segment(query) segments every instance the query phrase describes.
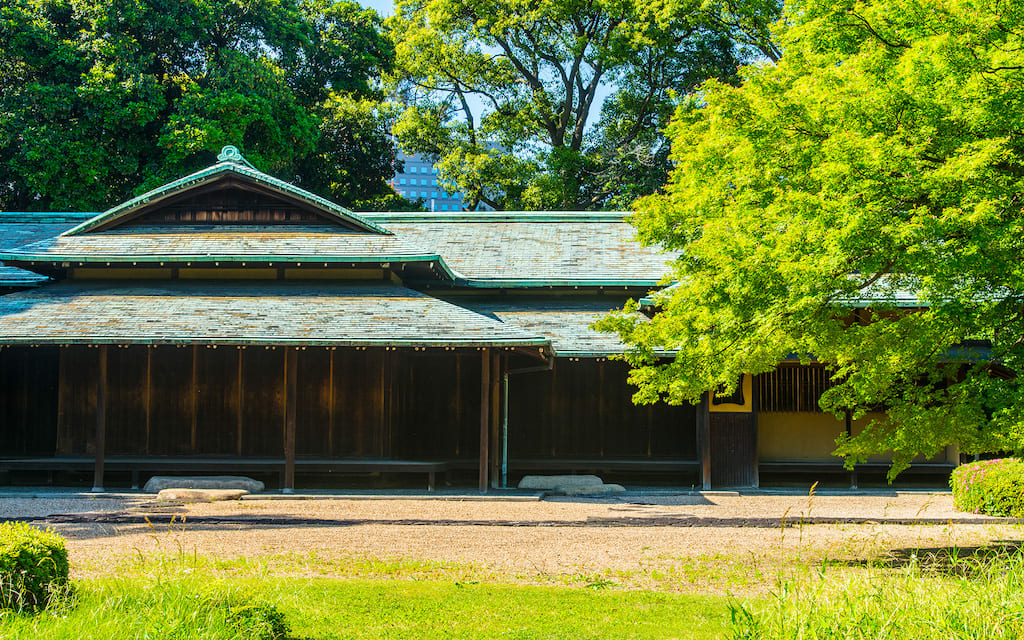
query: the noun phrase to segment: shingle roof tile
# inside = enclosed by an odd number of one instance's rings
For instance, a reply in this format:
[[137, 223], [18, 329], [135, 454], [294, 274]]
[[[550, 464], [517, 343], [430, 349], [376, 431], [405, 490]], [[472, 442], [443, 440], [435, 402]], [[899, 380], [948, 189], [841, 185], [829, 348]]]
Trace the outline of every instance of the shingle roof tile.
[[436, 252], [412, 244], [395, 236], [356, 232], [332, 225], [156, 225], [122, 227], [100, 232], [50, 237], [0, 254], [2, 259], [39, 260], [91, 260], [100, 259], [112, 261], [151, 260], [164, 260], [261, 257], [274, 258], [353, 260], [399, 258], [438, 259]]
[[463, 306], [486, 316], [496, 318], [507, 325], [528, 333], [533, 333], [549, 337], [557, 356], [603, 356], [623, 353], [627, 348], [616, 335], [597, 331], [591, 328], [592, 324], [612, 310], [621, 307], [624, 301], [603, 299], [544, 298], [540, 299], [515, 297], [496, 300], [462, 302]]
[[537, 334], [523, 331], [455, 305], [397, 285], [381, 282], [359, 282], [350, 284], [258, 282], [159, 282], [143, 285], [135, 281], [111, 281], [100, 283], [63, 282], [0, 297], [0, 343], [12, 344], [69, 343], [174, 344], [262, 344], [363, 346], [546, 346], [549, 340]]
[[668, 256], [656, 248], [642, 246], [635, 238], [635, 229], [624, 220], [612, 221], [599, 219], [574, 222], [512, 221], [470, 221], [386, 223], [387, 228], [406, 241], [431, 248], [442, 256], [451, 269], [474, 284], [498, 286], [503, 284], [560, 282], [569, 284], [606, 283], [655, 286], [667, 271]]

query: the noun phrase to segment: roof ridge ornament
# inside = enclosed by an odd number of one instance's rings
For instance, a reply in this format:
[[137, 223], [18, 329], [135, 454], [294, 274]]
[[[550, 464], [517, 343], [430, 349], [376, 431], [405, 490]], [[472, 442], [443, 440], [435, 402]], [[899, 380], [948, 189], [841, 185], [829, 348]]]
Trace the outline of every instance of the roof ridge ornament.
[[243, 157], [238, 148], [232, 145], [227, 145], [222, 148], [220, 153], [217, 157], [218, 162], [228, 162], [236, 164], [242, 164], [250, 168], [255, 169], [255, 167]]

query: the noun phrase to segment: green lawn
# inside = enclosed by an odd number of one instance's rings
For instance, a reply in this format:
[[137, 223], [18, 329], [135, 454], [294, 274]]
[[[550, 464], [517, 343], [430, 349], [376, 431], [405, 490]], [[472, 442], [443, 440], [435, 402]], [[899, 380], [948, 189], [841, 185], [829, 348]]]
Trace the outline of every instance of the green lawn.
[[254, 632], [213, 605], [226, 603], [231, 612], [243, 609], [247, 603], [271, 603], [283, 614], [291, 629], [288, 638], [379, 638], [554, 639], [705, 638], [722, 637], [729, 622], [727, 599], [714, 596], [689, 596], [641, 591], [395, 580], [352, 580], [329, 578], [221, 578], [203, 570], [184, 576], [162, 577], [146, 576], [78, 582], [78, 604], [69, 610], [57, 609], [32, 616], [8, 614], [0, 618], [0, 637], [29, 639], [152, 638], [251, 638]]

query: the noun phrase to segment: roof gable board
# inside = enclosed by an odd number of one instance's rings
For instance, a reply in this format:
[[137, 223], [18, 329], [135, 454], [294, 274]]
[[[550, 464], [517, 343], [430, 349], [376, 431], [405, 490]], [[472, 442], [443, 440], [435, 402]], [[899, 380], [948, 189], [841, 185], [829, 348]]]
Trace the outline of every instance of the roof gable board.
[[144, 217], [163, 208], [196, 196], [228, 189], [236, 189], [272, 199], [316, 217], [321, 224], [325, 221], [358, 231], [386, 235], [391, 233], [374, 223], [330, 201], [257, 170], [243, 158], [235, 147], [224, 147], [218, 158], [217, 164], [164, 185], [121, 204], [63, 233], [69, 236], [107, 230]]

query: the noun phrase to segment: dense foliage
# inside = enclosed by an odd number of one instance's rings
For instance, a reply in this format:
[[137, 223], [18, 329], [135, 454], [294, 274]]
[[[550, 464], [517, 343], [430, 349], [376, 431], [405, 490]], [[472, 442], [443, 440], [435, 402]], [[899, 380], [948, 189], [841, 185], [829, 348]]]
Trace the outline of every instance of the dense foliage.
[[962, 511], [985, 514], [995, 516], [1024, 517], [1024, 461], [1017, 459], [1008, 458], [980, 461], [960, 466], [951, 474], [950, 483], [956, 508]]
[[25, 523], [7, 521], [0, 524], [0, 608], [19, 610], [34, 610], [46, 606], [52, 598], [66, 593], [69, 586], [69, 572], [68, 557], [63, 538], [52, 532], [36, 529]]
[[741, 9], [725, 4], [679, 1], [649, 4], [638, 0], [506, 0], [397, 0], [397, 13], [388, 23], [395, 35], [398, 69], [397, 86], [408, 106], [394, 130], [404, 148], [441, 157], [439, 176], [449, 189], [465, 192], [471, 206], [479, 202], [500, 209], [591, 209], [628, 207], [634, 198], [651, 193], [666, 181], [670, 165], [663, 129], [673, 108], [673, 92], [685, 93], [707, 78], [734, 80], [738, 62], [754, 55], [775, 56], [765, 25], [779, 13], [773, 1], [744, 3]]
[[346, 0], [79, 0], [11, 0], [0, 5], [0, 210], [102, 210], [135, 194], [212, 163], [223, 144], [236, 144], [257, 167], [353, 207], [389, 206], [380, 200], [396, 197], [385, 181], [393, 175], [394, 153], [387, 124], [390, 116], [377, 103], [375, 78], [393, 67], [393, 49], [374, 13]]
[[[675, 167], [666, 192], [640, 201], [636, 220], [641, 238], [678, 254], [671, 277], [679, 283], [662, 297], [662, 312], [647, 324], [624, 315], [605, 324], [635, 346], [630, 356], [639, 400], [696, 401], [707, 389], [734, 388], [739, 373], [764, 373], [791, 355], [828, 362], [838, 384], [821, 398], [821, 407], [840, 416], [848, 409], [856, 419], [877, 408], [889, 415], [839, 445], [838, 452], [856, 459], [893, 449], [897, 471], [916, 454], [932, 455], [950, 443], [967, 452], [1020, 449], [1024, 443], [1024, 386], [1007, 372], [1024, 368], [1024, 216], [1020, 215], [1024, 194], [1024, 4], [981, 0], [793, 0], [775, 28], [782, 55], [778, 63], [746, 66], [740, 87], [710, 80], [678, 109], [670, 129]], [[678, 353], [669, 364], [656, 359], [657, 348]]]

